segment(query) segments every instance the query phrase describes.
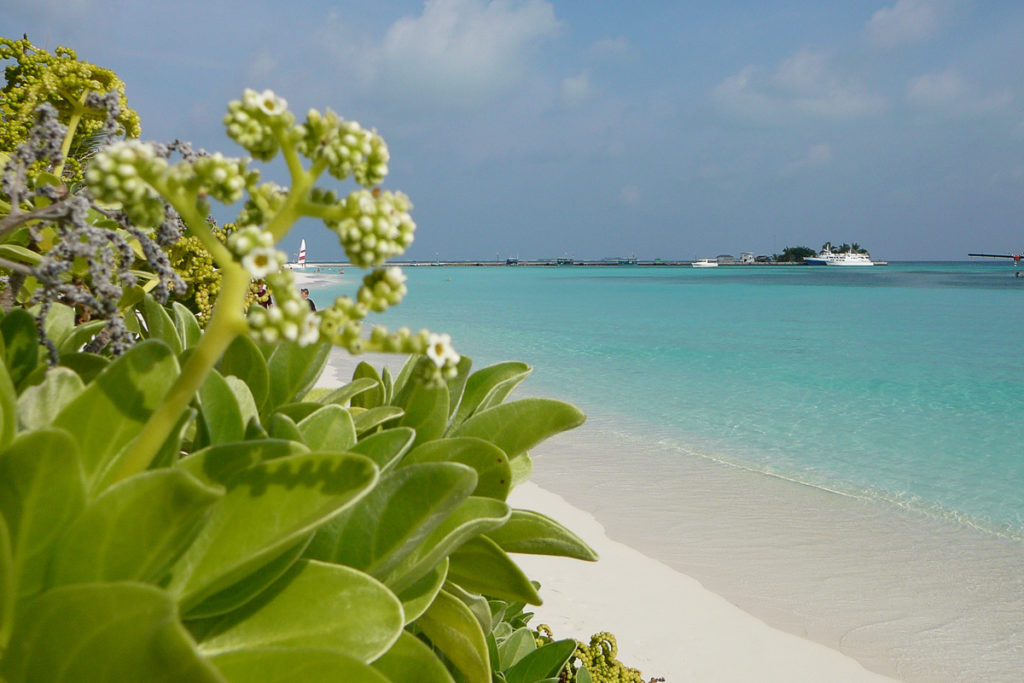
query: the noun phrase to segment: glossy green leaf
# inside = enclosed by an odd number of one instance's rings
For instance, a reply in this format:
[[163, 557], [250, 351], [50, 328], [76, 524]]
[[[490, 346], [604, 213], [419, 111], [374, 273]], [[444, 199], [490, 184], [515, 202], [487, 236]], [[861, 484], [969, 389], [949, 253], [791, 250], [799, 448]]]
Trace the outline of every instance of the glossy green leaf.
[[51, 585], [94, 582], [136, 581], [158, 583], [196, 535], [206, 519], [210, 506], [221, 497], [220, 491], [205, 485], [181, 469], [163, 469], [143, 472], [113, 485], [88, 506], [67, 529], [57, 545], [51, 564]]
[[187, 432], [194, 427], [194, 422], [198, 413], [194, 408], [187, 408], [180, 416], [151, 462], [148, 469], [152, 470], [172, 466], [181, 458], [182, 448], [182, 443]]
[[386, 429], [363, 438], [350, 448], [350, 452], [359, 453], [369, 457], [384, 471], [398, 463], [411, 447], [415, 437], [415, 433], [412, 429], [401, 427]]
[[183, 348], [187, 348], [195, 346], [199, 342], [202, 332], [201, 328], [194, 314], [187, 308], [178, 302], [173, 302], [171, 307], [173, 315], [173, 321]]
[[499, 670], [503, 672], [518, 662], [524, 657], [537, 649], [532, 630], [525, 626], [516, 630], [497, 647], [499, 658]]
[[457, 371], [455, 377], [447, 381], [446, 384], [449, 395], [449, 419], [453, 416], [462, 398], [470, 373], [472, 365], [472, 361], [470, 357], [462, 355], [457, 365]]
[[385, 366], [382, 369], [380, 374], [381, 378], [381, 384], [384, 393], [383, 398], [383, 404], [391, 404], [394, 394], [394, 380], [391, 372], [389, 368]]
[[259, 416], [258, 409], [254, 398], [248, 385], [242, 380], [232, 375], [226, 375], [224, 379], [234, 396], [239, 409], [243, 425], [248, 425], [251, 420], [256, 419], [258, 422]]
[[470, 466], [477, 472], [478, 480], [477, 486], [472, 495], [495, 498], [501, 500], [506, 500], [512, 481], [511, 468], [503, 451], [488, 441], [473, 437], [455, 437], [430, 441], [414, 448], [402, 461], [402, 466], [422, 462], [457, 462]]
[[532, 459], [528, 453], [524, 452], [509, 460], [512, 474], [512, 484], [513, 488], [528, 480], [532, 474], [533, 468], [533, 463]]
[[271, 438], [303, 442], [302, 435], [294, 421], [290, 418], [280, 413], [276, 413], [271, 416], [268, 426], [268, 432]]
[[[401, 592], [420, 578], [441, 560], [469, 539], [499, 526], [507, 520], [510, 512], [508, 506], [500, 501], [488, 498], [469, 497], [450, 515], [407, 557], [384, 580], [394, 591]], [[428, 465], [417, 465], [422, 468]]]
[[441, 591], [429, 609], [416, 623], [437, 649], [441, 651], [459, 670], [469, 683], [489, 683], [491, 679], [491, 667], [488, 650], [483, 633], [476, 619], [465, 605], [451, 594]]
[[[32, 251], [23, 246], [9, 243], [7, 244], [0, 244], [0, 257], [13, 261], [23, 263], [29, 265], [36, 265], [41, 261], [42, 257], [40, 253]], [[0, 163], [6, 166], [6, 159], [0, 159]]]
[[0, 364], [0, 449], [4, 448], [13, 440], [16, 429], [17, 415], [17, 396], [6, 365]]
[[377, 381], [371, 378], [364, 377], [356, 379], [349, 383], [341, 387], [330, 392], [319, 401], [323, 404], [331, 404], [346, 405], [354, 396], [370, 390], [378, 385]]
[[58, 413], [84, 390], [85, 386], [80, 377], [68, 368], [57, 366], [47, 370], [42, 383], [26, 388], [18, 398], [17, 405], [18, 420], [23, 428], [29, 430], [42, 428], [50, 425]]
[[450, 555], [449, 580], [457, 583], [465, 589], [503, 599], [521, 601], [540, 606], [542, 600], [529, 579], [515, 563], [496, 543], [484, 536], [477, 536], [466, 541]]
[[208, 619], [237, 609], [251, 600], [273, 584], [298, 561], [305, 551], [312, 537], [310, 534], [253, 573], [239, 581], [206, 598], [199, 604], [191, 608], [185, 616], [188, 619]]
[[269, 375], [266, 360], [255, 343], [248, 337], [243, 335], [235, 338], [224, 353], [217, 366], [222, 375], [236, 377], [246, 383], [257, 406], [261, 406], [265, 403], [269, 389]]
[[396, 426], [405, 426], [416, 430], [415, 446], [442, 436], [447, 425], [449, 393], [445, 385], [431, 386], [415, 380], [408, 383], [402, 395], [396, 398], [396, 402], [404, 409], [405, 413], [398, 422]]
[[288, 417], [293, 421], [297, 423], [306, 418], [321, 407], [320, 402], [294, 402], [286, 403], [278, 407], [275, 411]]
[[2, 334], [6, 350], [5, 362], [11, 383], [16, 387], [35, 369], [39, 360], [39, 335], [34, 318], [27, 310], [16, 308], [10, 311], [0, 319], [0, 334]]
[[476, 413], [456, 428], [450, 436], [475, 436], [492, 442], [500, 448], [512, 459], [553, 435], [580, 425], [586, 420], [584, 414], [573, 405], [555, 400], [539, 398], [530, 398], [498, 405]]
[[69, 433], [54, 428], [20, 434], [0, 456], [0, 510], [7, 522], [15, 566], [16, 582], [20, 596], [32, 595], [42, 589], [47, 567], [57, 539], [85, 506], [85, 481], [79, 462], [76, 444]]
[[404, 632], [388, 652], [374, 662], [372, 666], [386, 676], [389, 681], [396, 683], [411, 681], [418, 683], [454, 683], [452, 676], [428, 646], [409, 632]]
[[546, 644], [524, 657], [509, 669], [505, 673], [507, 683], [533, 683], [549, 679], [556, 679], [577, 648], [575, 640], [566, 639]]
[[363, 434], [373, 429], [390, 420], [403, 415], [403, 409], [393, 406], [380, 406], [358, 412], [352, 415], [357, 434]]
[[328, 649], [300, 648], [269, 648], [229, 651], [210, 658], [229, 683], [250, 683], [255, 680], [264, 683], [293, 683], [297, 681], [306, 681], [320, 683], [394, 683], [374, 668], [352, 657]]
[[493, 626], [491, 610], [487, 599], [482, 595], [478, 593], [464, 589], [461, 585], [448, 580], [443, 587], [444, 590], [460, 600], [468, 607], [480, 625], [483, 633], [490, 633]]
[[266, 363], [269, 375], [269, 391], [261, 412], [265, 414], [271, 412], [278, 406], [288, 402], [301, 399], [313, 386], [320, 376], [327, 361], [332, 346], [324, 341], [302, 347], [293, 342], [282, 342], [276, 345]]
[[586, 666], [581, 666], [579, 670], [576, 673], [576, 683], [593, 683], [593, 679]]
[[317, 533], [307, 553], [311, 557], [354, 567], [377, 577], [383, 576], [391, 570], [447, 518], [471, 492], [475, 485], [475, 473], [466, 466], [450, 463], [428, 463], [394, 470], [383, 476], [369, 494]]
[[425, 357], [421, 354], [412, 354], [408, 356], [393, 383], [393, 396], [399, 396], [405, 389], [405, 387], [413, 375], [414, 370], [420, 359]]
[[200, 427], [204, 437], [202, 445], [214, 445], [239, 441], [244, 438], [245, 428], [241, 409], [230, 384], [215, 370], [211, 370], [198, 391]]
[[371, 388], [353, 395], [350, 401], [352, 406], [367, 408], [368, 409], [380, 406], [384, 403], [384, 396], [385, 392], [380, 377], [375, 369], [368, 363], [363, 361], [358, 364], [353, 372], [353, 382], [364, 380], [371, 380], [375, 383]]
[[212, 636], [205, 638], [199, 648], [206, 656], [228, 651], [275, 647], [306, 647], [330, 649], [369, 663], [387, 651], [399, 637], [404, 622], [401, 603], [384, 585], [371, 577], [350, 567], [302, 559], [268, 590], [245, 605], [241, 610], [225, 615]]
[[64, 304], [54, 302], [50, 306], [44, 321], [44, 331], [47, 337], [59, 346], [67, 336], [75, 328], [75, 313], [73, 308]]
[[178, 375], [177, 360], [166, 345], [159, 341], [149, 340], [137, 344], [112, 363], [75, 399], [58, 414], [53, 426], [66, 429], [75, 436], [87, 481], [93, 482], [113, 463], [118, 453], [137, 436]]
[[175, 355], [181, 354], [183, 348], [182, 343], [171, 317], [164, 306], [158, 303], [151, 295], [147, 294], [143, 299], [142, 312], [147, 331], [147, 337], [153, 339], [159, 339], [168, 345]]
[[256, 464], [240, 471], [226, 483], [227, 491], [224, 497], [214, 505], [209, 521], [173, 570], [169, 589], [186, 609], [254, 572], [277, 557], [301, 538], [329, 521], [372, 487], [377, 478], [377, 469], [367, 457], [349, 454], [321, 452], [282, 457]]
[[83, 683], [117, 681], [143, 681], [158, 683], [183, 681], [214, 682], [221, 680], [214, 667], [199, 656], [191, 639], [178, 620], [175, 603], [167, 593], [151, 585], [134, 583], [100, 583], [68, 586], [48, 591], [29, 603], [21, 610], [11, 644], [2, 662], [0, 672], [7, 681], [46, 681], [50, 683]]
[[91, 382], [104, 370], [110, 365], [110, 360], [95, 353], [77, 352], [72, 353], [65, 353], [60, 356], [60, 364], [76, 372], [86, 384]]
[[426, 574], [413, 584], [397, 595], [402, 603], [405, 616], [406, 624], [411, 623], [417, 619], [425, 612], [445, 583], [447, 577], [448, 559], [444, 558], [441, 562], [436, 565]]
[[502, 526], [488, 533], [487, 536], [507, 552], [568, 557], [588, 561], [594, 561], [598, 559], [597, 553], [575, 534], [554, 520], [539, 513], [527, 510], [513, 509], [508, 521]]
[[17, 593], [13, 555], [10, 536], [6, 522], [2, 514], [0, 514], [0, 653], [6, 648], [13, 627], [14, 611]]
[[299, 443], [284, 440], [264, 439], [209, 447], [196, 452], [176, 462], [174, 466], [185, 470], [201, 481], [210, 484], [226, 486], [242, 471], [260, 463], [276, 458], [309, 452], [305, 446]]
[[298, 428], [306, 444], [313, 450], [324, 450], [347, 451], [356, 443], [356, 434], [354, 422], [348, 411], [337, 405], [325, 405], [298, 423]]
[[516, 387], [526, 379], [532, 370], [529, 365], [519, 362], [504, 362], [481, 369], [469, 376], [453, 422], [453, 426], [459, 425], [475, 413], [501, 403], [511, 392]]
[[58, 352], [62, 354], [78, 352], [109, 324], [104, 320], [93, 320], [75, 326], [61, 341], [58, 345]]

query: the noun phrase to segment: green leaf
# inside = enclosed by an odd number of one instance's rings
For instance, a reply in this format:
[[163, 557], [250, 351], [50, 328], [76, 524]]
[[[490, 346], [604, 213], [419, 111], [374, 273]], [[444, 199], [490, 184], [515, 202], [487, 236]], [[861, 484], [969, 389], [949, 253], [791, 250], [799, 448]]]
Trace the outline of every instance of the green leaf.
[[76, 326], [66, 335], [58, 345], [58, 354], [65, 354], [78, 352], [98, 334], [103, 329], [109, 324], [104, 320], [93, 320]]
[[56, 429], [42, 429], [21, 434], [0, 457], [0, 511], [8, 524], [15, 567], [19, 596], [31, 595], [42, 589], [47, 567], [57, 539], [85, 506], [85, 483], [79, 462], [76, 444], [69, 433]]
[[397, 595], [403, 604], [406, 624], [412, 623], [429, 608], [435, 597], [445, 583], [447, 577], [448, 559], [444, 558], [440, 563], [436, 565], [426, 574], [410, 586]]
[[203, 445], [228, 443], [243, 440], [245, 432], [245, 424], [240, 407], [230, 384], [215, 370], [211, 370], [198, 391], [200, 425], [204, 436]]
[[208, 484], [226, 486], [242, 471], [267, 460], [309, 452], [305, 446], [299, 443], [284, 440], [263, 439], [209, 447], [196, 452], [176, 462], [174, 466], [185, 470], [201, 481]]
[[214, 682], [221, 680], [216, 670], [199, 656], [192, 641], [179, 622], [173, 598], [154, 586], [132, 583], [102, 583], [67, 586], [44, 593], [21, 610], [11, 644], [1, 664], [3, 677], [9, 681], [46, 681], [52, 683], [80, 683], [114, 681], [144, 681], [156, 683], [181, 681]]
[[15, 433], [17, 420], [17, 396], [6, 365], [0, 365], [0, 449], [4, 448], [11, 443]]
[[383, 476], [368, 495], [318, 532], [306, 555], [311, 557], [347, 565], [379, 577], [390, 571], [453, 512], [474, 488], [476, 476], [469, 467], [453, 463], [429, 463], [394, 470]]
[[294, 421], [281, 413], [276, 413], [271, 416], [268, 428], [269, 435], [275, 439], [282, 439], [300, 442], [303, 442], [303, 437]]
[[363, 434], [372, 429], [392, 419], [403, 415], [403, 409], [393, 406], [380, 406], [358, 412], [352, 416], [357, 434]]
[[6, 649], [13, 628], [14, 610], [17, 593], [14, 562], [12, 553], [11, 540], [6, 522], [2, 514], [0, 514], [0, 652]]
[[446, 383], [449, 396], [449, 419], [453, 416], [462, 398], [472, 365], [472, 360], [467, 356], [461, 356], [457, 366], [457, 375]]
[[246, 336], [238, 336], [231, 343], [224, 353], [217, 366], [222, 375], [236, 377], [246, 383], [257, 406], [261, 406], [265, 403], [269, 389], [269, 376], [266, 360], [254, 342]]
[[393, 385], [393, 396], [399, 396], [404, 390], [406, 385], [413, 375], [414, 370], [420, 359], [425, 357], [421, 354], [410, 354], [406, 360], [398, 375], [394, 380]]
[[452, 676], [428, 646], [409, 632], [403, 632], [391, 649], [373, 663], [373, 667], [386, 676], [388, 680], [393, 682], [416, 681], [416, 683], [454, 683]]
[[23, 246], [7, 243], [9, 244], [0, 244], [0, 258], [4, 258], [13, 261], [22, 263], [33, 266], [39, 263], [42, 258], [41, 254], [30, 250]]
[[419, 579], [441, 560], [469, 539], [499, 526], [508, 519], [509, 509], [507, 505], [494, 499], [471, 497], [466, 500], [408, 556], [384, 580], [395, 592], [400, 592]]
[[255, 400], [248, 385], [242, 380], [232, 375], [224, 376], [225, 383], [227, 383], [233, 394], [238, 405], [243, 424], [246, 425], [253, 419], [259, 420], [259, 415]]
[[321, 374], [326, 363], [332, 346], [322, 341], [315, 344], [300, 346], [294, 342], [282, 342], [277, 344], [266, 363], [269, 374], [269, 392], [261, 411], [262, 415], [270, 413], [278, 406], [291, 401], [301, 399], [313, 386]]
[[187, 308], [179, 302], [172, 302], [172, 310], [174, 318], [174, 324], [183, 348], [189, 348], [197, 345], [202, 334], [201, 328], [194, 314]]
[[433, 644], [454, 664], [470, 683], [489, 683], [491, 679], [491, 666], [487, 647], [483, 633], [476, 619], [465, 605], [451, 594], [441, 591], [429, 609], [416, 623]]
[[256, 464], [240, 471], [226, 483], [227, 491], [224, 497], [214, 505], [209, 521], [173, 570], [169, 589], [179, 600], [185, 610], [255, 571], [275, 558], [301, 538], [332, 519], [371, 488], [377, 479], [377, 469], [367, 457], [349, 454], [320, 452], [283, 457]]
[[44, 331], [47, 337], [50, 339], [59, 347], [69, 333], [75, 328], [75, 314], [74, 309], [66, 305], [55, 302], [51, 304], [44, 321]]
[[523, 572], [499, 546], [485, 536], [477, 536], [466, 541], [449, 556], [450, 562], [448, 578], [468, 590], [503, 599], [527, 602], [534, 605], [540, 605], [542, 601], [536, 589]]
[[579, 670], [576, 673], [576, 683], [593, 683], [593, 680], [589, 671], [586, 666], [581, 666]]
[[312, 538], [311, 534], [277, 557], [240, 581], [229, 586], [203, 600], [200, 604], [190, 608], [186, 615], [186, 619], [206, 619], [224, 614], [239, 608], [261, 593], [274, 583], [300, 559]]
[[473, 437], [455, 437], [430, 441], [414, 448], [402, 461], [402, 466], [422, 462], [458, 462], [470, 466], [477, 472], [478, 480], [477, 486], [472, 495], [496, 498], [500, 500], [506, 500], [512, 481], [511, 468], [503, 451], [488, 441]]
[[533, 462], [528, 453], [524, 452], [509, 460], [512, 473], [512, 486], [513, 488], [526, 481], [531, 477], [533, 469]]
[[110, 365], [110, 361], [106, 358], [97, 354], [82, 352], [73, 352], [60, 355], [60, 364], [76, 372], [86, 384], [90, 383], [105, 369]]
[[20, 308], [15, 308], [6, 314], [0, 321], [0, 329], [6, 348], [6, 364], [11, 382], [16, 388], [35, 368], [39, 361], [40, 340], [34, 317], [27, 311]]
[[348, 411], [337, 405], [325, 405], [298, 423], [298, 428], [306, 444], [313, 450], [326, 450], [349, 451], [356, 442], [356, 435], [354, 422]]
[[505, 672], [507, 683], [533, 683], [547, 679], [556, 679], [577, 648], [575, 640], [566, 639], [546, 644], [527, 655]]
[[527, 510], [513, 509], [508, 523], [488, 533], [487, 536], [507, 552], [568, 557], [588, 561], [596, 561], [598, 557], [597, 553], [575, 534], [554, 520], [539, 513]]
[[168, 345], [176, 356], [180, 354], [184, 348], [173, 321], [164, 306], [158, 303], [151, 295], [147, 294], [143, 300], [142, 312], [147, 331], [146, 338], [159, 339]]
[[164, 469], [140, 473], [108, 488], [79, 515], [62, 536], [51, 563], [51, 585], [76, 583], [130, 581], [158, 583], [164, 578], [171, 565], [184, 551], [206, 520], [209, 508], [221, 495], [219, 491], [203, 484], [183, 470]]
[[494, 406], [477, 413], [458, 426], [450, 436], [475, 436], [492, 442], [500, 448], [512, 459], [555, 434], [581, 425], [585, 420], [584, 414], [573, 405], [552, 399], [530, 398]]
[[525, 363], [509, 361], [484, 368], [474, 373], [468, 378], [464, 392], [453, 422], [453, 426], [459, 425], [475, 413], [499, 404], [510, 394], [512, 390], [525, 380], [533, 369]]
[[332, 391], [322, 398], [320, 402], [324, 404], [333, 404], [346, 405], [355, 396], [369, 390], [378, 385], [377, 381], [371, 378], [364, 377], [356, 379], [352, 382]]
[[255, 680], [264, 683], [292, 683], [296, 681], [314, 681], [318, 683], [393, 683], [374, 668], [352, 657], [329, 650], [302, 647], [298, 648], [270, 648], [229, 651], [210, 658], [229, 683], [250, 683]]
[[309, 402], [302, 401], [286, 403], [278, 407], [275, 412], [282, 414], [288, 417], [293, 421], [297, 423], [306, 418], [321, 407], [320, 402]]
[[416, 430], [416, 438], [414, 446], [439, 438], [444, 432], [448, 418], [449, 394], [445, 385], [433, 386], [414, 380], [406, 386], [404, 393], [395, 401], [406, 411], [396, 426], [406, 426]]
[[505, 671], [524, 657], [537, 649], [533, 632], [527, 626], [515, 630], [504, 642], [498, 645], [499, 663], [499, 671]]
[[18, 421], [24, 429], [39, 429], [51, 425], [59, 412], [86, 388], [80, 377], [71, 370], [58, 366], [47, 370], [43, 383], [26, 388], [18, 398]]
[[449, 580], [445, 584], [443, 588], [444, 590], [460, 600], [469, 608], [480, 625], [483, 633], [490, 633], [493, 627], [492, 616], [488, 600], [478, 593], [472, 592], [465, 589], [461, 586]]
[[391, 403], [394, 393], [394, 382], [391, 371], [386, 366], [381, 369], [381, 384], [384, 392], [383, 403], [387, 404]]
[[182, 443], [197, 416], [198, 411], [193, 408], [187, 408], [180, 416], [149, 465], [148, 469], [153, 470], [171, 466], [181, 458], [182, 448]]
[[149, 417], [162, 400], [179, 374], [178, 362], [167, 346], [161, 342], [149, 340], [137, 344], [103, 370], [91, 384], [58, 414], [53, 426], [66, 429], [75, 436], [87, 481], [93, 483], [114, 462], [119, 452], [138, 436]]
[[307, 647], [329, 649], [369, 663], [387, 651], [399, 637], [403, 626], [402, 604], [384, 585], [371, 577], [350, 567], [302, 559], [269, 589], [237, 611], [223, 616], [214, 630], [216, 634], [200, 642], [200, 650], [208, 656], [229, 651], [276, 647]]
[[384, 471], [398, 463], [412, 445], [415, 437], [414, 430], [402, 427], [386, 429], [363, 438], [350, 448], [350, 452], [363, 454], [370, 458]]
[[353, 383], [362, 380], [371, 380], [375, 383], [372, 388], [353, 394], [350, 400], [352, 406], [367, 408], [368, 409], [380, 406], [384, 403], [384, 391], [381, 379], [377, 372], [370, 364], [363, 361], [358, 364], [353, 372]]

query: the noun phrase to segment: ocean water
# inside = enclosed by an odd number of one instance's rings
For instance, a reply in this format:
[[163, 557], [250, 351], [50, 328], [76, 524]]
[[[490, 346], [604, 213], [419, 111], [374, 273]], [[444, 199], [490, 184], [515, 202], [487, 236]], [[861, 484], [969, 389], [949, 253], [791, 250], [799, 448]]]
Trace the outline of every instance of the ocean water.
[[[524, 360], [535, 372], [518, 392], [572, 401], [588, 414], [588, 424], [535, 454], [535, 480], [596, 515], [613, 536], [694, 577], [763, 620], [854, 655], [869, 668], [906, 680], [1016, 680], [1024, 666], [1024, 376], [1024, 282], [1010, 265], [993, 263], [914, 263], [862, 269], [815, 267], [408, 267], [409, 294], [401, 306], [379, 317], [384, 324], [449, 332], [458, 351], [473, 357], [476, 368], [502, 360]], [[360, 273], [348, 269], [341, 285], [312, 289], [321, 307], [339, 293], [351, 293]]]

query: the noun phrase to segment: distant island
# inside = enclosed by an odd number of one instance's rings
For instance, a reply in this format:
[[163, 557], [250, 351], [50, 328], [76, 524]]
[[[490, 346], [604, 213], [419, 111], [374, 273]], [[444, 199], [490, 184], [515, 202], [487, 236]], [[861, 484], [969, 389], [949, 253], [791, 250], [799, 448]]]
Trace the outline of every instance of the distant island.
[[857, 253], [869, 255], [869, 252], [857, 243], [849, 244], [845, 243], [837, 247], [833, 247], [832, 242], [827, 242], [821, 246], [820, 252], [806, 246], [786, 247], [781, 254], [773, 254], [773, 260], [780, 263], [802, 263], [805, 258], [814, 256], [821, 252], [842, 254], [843, 253]]

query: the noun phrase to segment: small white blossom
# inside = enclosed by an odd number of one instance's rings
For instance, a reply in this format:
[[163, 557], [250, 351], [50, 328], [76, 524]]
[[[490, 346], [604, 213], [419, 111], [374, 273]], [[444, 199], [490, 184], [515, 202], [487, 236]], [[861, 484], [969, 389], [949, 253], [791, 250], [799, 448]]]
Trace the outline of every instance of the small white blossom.
[[241, 263], [244, 268], [251, 274], [254, 279], [262, 279], [271, 274], [278, 271], [284, 262], [283, 254], [275, 249], [264, 247], [260, 247], [251, 250], [243, 257]]
[[438, 367], [444, 367], [447, 363], [456, 364], [460, 361], [460, 355], [452, 348], [450, 335], [433, 333], [429, 335], [426, 351], [427, 357]]

